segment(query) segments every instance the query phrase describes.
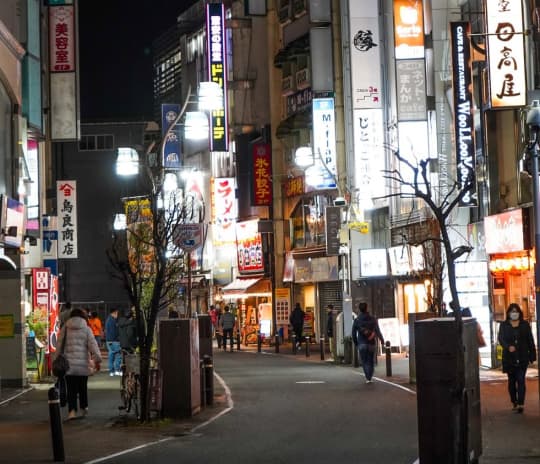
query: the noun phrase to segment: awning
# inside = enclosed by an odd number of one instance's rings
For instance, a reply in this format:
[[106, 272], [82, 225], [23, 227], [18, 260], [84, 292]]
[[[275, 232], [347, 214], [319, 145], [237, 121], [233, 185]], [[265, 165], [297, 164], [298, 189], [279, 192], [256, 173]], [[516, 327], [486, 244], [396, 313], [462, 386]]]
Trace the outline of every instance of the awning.
[[271, 297], [272, 293], [270, 280], [266, 278], [238, 278], [223, 288], [223, 297], [229, 299], [244, 299], [250, 296], [261, 297]]
[[244, 279], [236, 279], [232, 282], [224, 287], [223, 288], [223, 293], [231, 292], [240, 293], [244, 292], [257, 283], [262, 279], [256, 278], [251, 279], [248, 278]]

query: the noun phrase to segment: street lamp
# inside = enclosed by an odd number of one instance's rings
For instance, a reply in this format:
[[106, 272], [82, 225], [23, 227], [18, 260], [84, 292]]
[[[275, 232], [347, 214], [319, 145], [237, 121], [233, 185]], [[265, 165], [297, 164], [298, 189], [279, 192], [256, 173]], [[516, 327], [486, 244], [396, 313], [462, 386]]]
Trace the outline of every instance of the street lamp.
[[[534, 215], [535, 237], [535, 265], [534, 269], [535, 287], [536, 330], [537, 336], [537, 359], [540, 367], [540, 199], [539, 168], [538, 163], [539, 153], [538, 148], [540, 129], [540, 101], [534, 100], [528, 112], [526, 121], [529, 128], [529, 139], [528, 149], [530, 152], [532, 167], [533, 203]], [[540, 397], [540, 381], [539, 383], [539, 399]]]

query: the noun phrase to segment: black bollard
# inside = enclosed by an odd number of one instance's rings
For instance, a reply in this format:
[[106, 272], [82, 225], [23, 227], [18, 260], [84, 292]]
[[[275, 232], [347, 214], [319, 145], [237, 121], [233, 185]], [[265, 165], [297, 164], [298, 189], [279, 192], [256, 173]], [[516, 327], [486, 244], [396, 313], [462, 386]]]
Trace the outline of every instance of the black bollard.
[[279, 349], [280, 339], [279, 335], [276, 331], [275, 336], [275, 353], [279, 353]]
[[62, 424], [60, 406], [59, 392], [55, 387], [51, 387], [48, 391], [48, 398], [50, 422], [54, 462], [61, 462], [65, 461]]
[[292, 350], [293, 354], [295, 354], [297, 353], [297, 349], [296, 336], [294, 333], [292, 336]]
[[237, 333], [237, 351], [240, 351], [240, 331], [238, 328]]
[[391, 377], [392, 375], [391, 349], [390, 342], [391, 341], [386, 341], [385, 344], [386, 364], [386, 376]]
[[205, 403], [206, 398], [205, 394], [206, 388], [206, 384], [205, 371], [203, 361], [202, 359], [199, 360], [200, 372], [200, 394], [201, 406], [203, 409], [206, 405], [206, 401]]
[[260, 331], [258, 331], [257, 336], [257, 352], [260, 353], [261, 351], [261, 346], [262, 342], [261, 335]]
[[212, 405], [213, 403], [214, 392], [213, 375], [213, 365], [212, 358], [208, 355], [203, 355], [203, 366], [205, 382], [205, 399], [206, 405]]
[[308, 336], [306, 337], [305, 338], [305, 353], [306, 357], [309, 357], [310, 355], [310, 337]]
[[320, 356], [322, 361], [326, 360], [325, 359], [324, 346], [324, 337], [321, 337], [320, 340]]

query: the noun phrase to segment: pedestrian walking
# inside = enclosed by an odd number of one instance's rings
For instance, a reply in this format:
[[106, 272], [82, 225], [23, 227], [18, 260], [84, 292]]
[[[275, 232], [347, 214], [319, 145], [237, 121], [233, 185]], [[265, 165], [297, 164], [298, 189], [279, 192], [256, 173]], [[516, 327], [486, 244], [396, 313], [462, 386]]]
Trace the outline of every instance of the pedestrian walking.
[[112, 308], [108, 317], [105, 323], [105, 336], [108, 353], [108, 362], [109, 374], [110, 376], [121, 375], [121, 348], [119, 340], [118, 317], [119, 312], [117, 308]]
[[66, 322], [60, 332], [59, 337], [59, 344], [65, 339], [63, 352], [69, 363], [69, 368], [65, 377], [67, 389], [68, 419], [73, 419], [77, 417], [78, 406], [79, 406], [82, 416], [86, 416], [88, 412], [88, 391], [87, 387], [88, 377], [92, 372], [90, 366], [92, 362], [96, 370], [100, 370], [101, 358], [100, 351], [94, 336], [91, 330], [88, 326], [86, 314], [83, 310], [76, 308], [71, 311], [70, 317]]
[[102, 347], [103, 327], [101, 320], [98, 315], [97, 311], [94, 311], [89, 314], [88, 324], [95, 338], [99, 348]]
[[330, 351], [332, 359], [335, 359], [334, 346], [334, 313], [333, 315], [334, 310], [334, 306], [331, 304], [329, 304], [327, 310], [328, 314], [327, 318], [326, 333], [328, 339]]
[[297, 302], [290, 316], [290, 322], [294, 332], [296, 340], [296, 345], [298, 349], [301, 347], [303, 330], [305, 314], [300, 305], [301, 304]]
[[224, 308], [224, 313], [221, 317], [220, 321], [220, 325], [222, 330], [223, 338], [222, 340], [223, 350], [226, 351], [227, 345], [227, 338], [231, 339], [230, 340], [231, 351], [233, 347], [233, 332], [235, 325], [235, 316], [230, 312], [230, 308], [227, 304]]
[[513, 410], [518, 413], [523, 413], [526, 391], [526, 383], [525, 381], [527, 368], [529, 363], [533, 363], [536, 359], [536, 350], [531, 328], [529, 323], [523, 319], [523, 312], [518, 304], [513, 303], [508, 306], [506, 314], [506, 319], [500, 325], [498, 336], [498, 341], [503, 350], [502, 355], [502, 370], [507, 374], [508, 380], [508, 390]]
[[121, 349], [129, 353], [133, 353], [137, 346], [138, 341], [136, 321], [134, 317], [133, 310], [129, 310], [124, 316], [118, 318], [118, 327], [119, 341]]
[[384, 339], [380, 330], [377, 319], [368, 312], [367, 303], [359, 303], [359, 314], [353, 323], [352, 332], [353, 343], [358, 351], [367, 383], [372, 383], [372, 379], [374, 371], [375, 346], [377, 337], [384, 346]]

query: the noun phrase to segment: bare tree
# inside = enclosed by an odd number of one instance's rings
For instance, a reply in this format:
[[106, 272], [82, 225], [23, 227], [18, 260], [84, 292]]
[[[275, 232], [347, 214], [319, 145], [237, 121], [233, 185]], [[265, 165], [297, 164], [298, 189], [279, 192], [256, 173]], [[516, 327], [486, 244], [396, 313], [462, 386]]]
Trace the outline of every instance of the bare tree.
[[190, 198], [186, 199], [181, 190], [165, 193], [162, 177], [147, 169], [146, 173], [152, 181], [151, 191], [148, 196], [125, 199], [126, 218], [127, 228], [124, 234], [116, 234], [112, 246], [107, 252], [114, 276], [122, 281], [135, 313], [138, 338], [138, 351], [140, 358], [141, 412], [140, 421], [150, 421], [150, 371], [155, 345], [156, 326], [160, 312], [178, 306], [178, 288], [182, 279], [188, 271], [186, 267], [191, 265], [186, 259], [186, 254], [177, 246], [178, 231], [182, 224], [203, 222], [204, 209]]

